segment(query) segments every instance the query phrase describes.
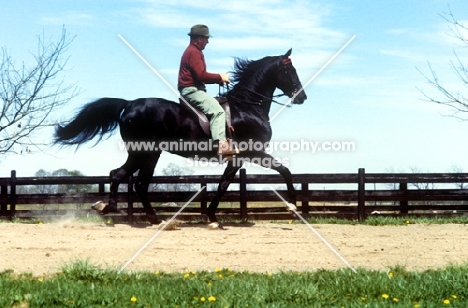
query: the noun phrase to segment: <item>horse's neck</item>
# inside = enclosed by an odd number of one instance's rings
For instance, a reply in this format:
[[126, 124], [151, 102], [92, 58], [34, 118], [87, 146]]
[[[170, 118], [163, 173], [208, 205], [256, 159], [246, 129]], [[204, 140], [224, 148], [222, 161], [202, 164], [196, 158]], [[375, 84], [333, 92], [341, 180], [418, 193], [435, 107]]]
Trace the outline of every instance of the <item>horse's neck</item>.
[[259, 85], [256, 86], [239, 84], [231, 95], [235, 99], [242, 101], [247, 105], [251, 105], [256, 106], [261, 109], [266, 116], [268, 116], [275, 89], [268, 85], [263, 86]]

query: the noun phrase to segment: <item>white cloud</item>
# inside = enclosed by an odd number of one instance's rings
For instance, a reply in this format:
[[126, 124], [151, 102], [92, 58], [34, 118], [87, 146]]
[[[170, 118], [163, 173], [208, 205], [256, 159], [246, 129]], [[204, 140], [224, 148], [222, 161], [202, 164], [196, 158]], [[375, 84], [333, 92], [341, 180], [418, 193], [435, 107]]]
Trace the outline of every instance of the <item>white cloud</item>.
[[41, 18], [40, 23], [48, 25], [77, 25], [86, 26], [91, 24], [96, 18], [91, 14], [82, 13], [73, 11], [69, 12], [61, 13], [53, 16], [51, 15]]
[[379, 52], [385, 55], [399, 58], [403, 58], [403, 59], [412, 61], [417, 62], [426, 61], [426, 55], [414, 51], [402, 49], [384, 49]]
[[242, 1], [230, 2], [208, 1], [167, 1], [163, 2], [147, 0], [143, 1], [144, 5], [133, 10], [136, 13], [132, 16], [136, 21], [141, 17], [143, 21], [152, 26], [179, 29], [183, 27], [189, 30], [190, 26], [196, 23], [204, 23], [208, 25], [215, 38], [224, 37], [259, 37], [263, 39], [290, 40], [298, 42], [307, 42], [314, 45], [326, 43], [331, 36], [335, 37], [343, 35], [340, 31], [323, 27], [323, 19], [330, 14], [330, 8], [326, 5], [317, 2], [303, 1], [299, 0], [286, 2], [282, 1]]

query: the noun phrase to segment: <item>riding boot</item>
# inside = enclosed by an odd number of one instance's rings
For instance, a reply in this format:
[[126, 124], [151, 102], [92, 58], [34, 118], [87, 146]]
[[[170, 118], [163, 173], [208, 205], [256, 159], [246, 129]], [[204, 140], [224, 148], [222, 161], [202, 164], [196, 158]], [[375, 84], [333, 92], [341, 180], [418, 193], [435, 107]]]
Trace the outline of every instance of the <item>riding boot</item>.
[[220, 140], [217, 154], [220, 155], [232, 155], [239, 154], [240, 152], [238, 148], [232, 143], [231, 139], [227, 139], [229, 140]]

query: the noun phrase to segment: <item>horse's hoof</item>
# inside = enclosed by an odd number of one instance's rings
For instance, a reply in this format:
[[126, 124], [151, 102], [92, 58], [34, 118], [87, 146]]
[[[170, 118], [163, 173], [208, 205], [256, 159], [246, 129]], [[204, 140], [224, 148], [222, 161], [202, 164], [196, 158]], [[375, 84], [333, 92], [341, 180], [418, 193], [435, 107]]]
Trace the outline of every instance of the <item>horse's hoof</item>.
[[158, 224], [158, 228], [159, 230], [163, 228], [164, 226], [165, 228], [166, 223], [167, 222], [163, 220]]
[[292, 213], [297, 210], [297, 208], [294, 204], [290, 203], [286, 203], [286, 207], [289, 212]]
[[223, 226], [217, 222], [213, 222], [208, 225], [208, 229], [213, 230], [220, 229], [224, 230]]
[[170, 223], [163, 220], [159, 223], [158, 228], [159, 230], [163, 228], [165, 229], [163, 230], [178, 230], [180, 225], [182, 224], [182, 221], [176, 220], [172, 220]]
[[219, 223], [217, 222], [212, 222], [214, 223], [210, 223], [208, 226], [209, 229], [213, 230], [219, 228]]
[[106, 204], [102, 201], [98, 201], [94, 203], [91, 207], [94, 211], [95, 210], [100, 213], [103, 211], [106, 206]]

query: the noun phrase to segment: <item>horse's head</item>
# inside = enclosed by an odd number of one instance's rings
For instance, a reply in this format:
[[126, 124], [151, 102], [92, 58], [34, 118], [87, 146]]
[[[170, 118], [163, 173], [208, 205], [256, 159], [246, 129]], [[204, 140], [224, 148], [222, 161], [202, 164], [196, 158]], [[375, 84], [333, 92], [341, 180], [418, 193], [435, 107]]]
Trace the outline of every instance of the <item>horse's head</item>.
[[281, 61], [278, 71], [277, 78], [277, 87], [285, 93], [291, 100], [293, 104], [301, 104], [307, 99], [307, 95], [306, 95], [298, 76], [296, 71], [289, 56], [291, 55], [292, 49], [290, 49], [283, 55], [279, 57]]
[[286, 95], [290, 98], [293, 104], [302, 104], [307, 98], [295, 69], [289, 57], [292, 50], [290, 49], [286, 54], [279, 56], [268, 56], [256, 61], [240, 59], [236, 59], [235, 65], [235, 69], [232, 73], [232, 81], [236, 84], [229, 93], [231, 97], [241, 102], [249, 102], [259, 104], [273, 101], [273, 93], [277, 87]]

